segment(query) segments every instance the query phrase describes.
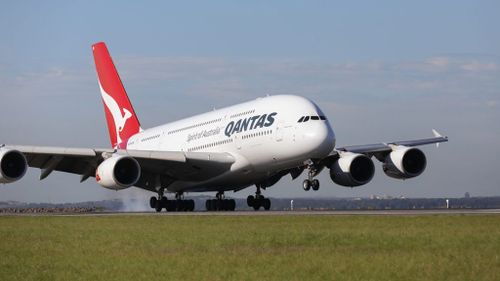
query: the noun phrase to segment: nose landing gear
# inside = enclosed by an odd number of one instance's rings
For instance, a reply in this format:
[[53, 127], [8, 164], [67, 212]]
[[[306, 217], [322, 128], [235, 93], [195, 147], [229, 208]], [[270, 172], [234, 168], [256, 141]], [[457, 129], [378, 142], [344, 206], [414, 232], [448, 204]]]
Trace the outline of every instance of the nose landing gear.
[[308, 168], [309, 170], [308, 175], [308, 179], [305, 179], [303, 182], [303, 188], [305, 191], [309, 191], [312, 187], [312, 190], [316, 191], [319, 190], [320, 186], [320, 183], [318, 179], [314, 179], [315, 176], [319, 173], [317, 169], [313, 166], [315, 165], [309, 165]]

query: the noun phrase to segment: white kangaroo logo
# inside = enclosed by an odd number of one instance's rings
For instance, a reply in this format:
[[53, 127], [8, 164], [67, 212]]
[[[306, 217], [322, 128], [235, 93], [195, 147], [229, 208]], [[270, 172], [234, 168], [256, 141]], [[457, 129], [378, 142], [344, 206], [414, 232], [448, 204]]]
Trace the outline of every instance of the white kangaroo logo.
[[126, 108], [122, 108], [123, 112], [124, 112], [124, 116], [122, 116], [122, 112], [117, 102], [108, 94], [106, 92], [102, 87], [100, 83], [99, 83], [101, 94], [104, 102], [106, 106], [113, 116], [115, 127], [117, 139], [117, 144], [121, 143], [122, 141], [119, 133], [123, 130], [128, 119], [132, 117], [132, 113], [128, 110]]

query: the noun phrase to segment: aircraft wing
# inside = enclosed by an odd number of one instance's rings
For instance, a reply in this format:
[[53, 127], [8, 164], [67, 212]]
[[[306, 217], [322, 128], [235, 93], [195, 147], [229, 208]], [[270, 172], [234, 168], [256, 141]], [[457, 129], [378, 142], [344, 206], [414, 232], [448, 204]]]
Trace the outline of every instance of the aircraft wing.
[[392, 146], [405, 146], [409, 147], [425, 145], [430, 144], [437, 144], [448, 141], [448, 137], [440, 135], [436, 130], [433, 130], [434, 137], [430, 138], [412, 140], [398, 141], [391, 142], [385, 143], [379, 143], [375, 144], [361, 145], [348, 146], [337, 148], [337, 151], [341, 151], [357, 153], [361, 153], [369, 155], [373, 155], [379, 153], [389, 152], [392, 150]]
[[337, 160], [342, 152], [348, 152], [364, 154], [370, 157], [375, 156], [378, 160], [384, 159], [386, 155], [392, 151], [394, 147], [401, 146], [411, 147], [425, 145], [430, 144], [434, 144], [439, 145], [439, 143], [448, 141], [448, 137], [440, 135], [436, 130], [432, 130], [434, 137], [430, 138], [419, 139], [411, 140], [395, 141], [384, 143], [380, 143], [361, 145], [355, 145], [340, 147], [335, 149], [330, 155], [323, 159], [319, 160], [319, 166], [321, 170], [324, 166], [329, 166], [333, 161]]
[[40, 168], [41, 172], [40, 179], [44, 179], [54, 171], [58, 171], [81, 175], [81, 183], [90, 177], [95, 177], [95, 173], [97, 168], [105, 159], [114, 154], [132, 157], [141, 165], [141, 177], [135, 186], [150, 190], [154, 190], [154, 183], [160, 178], [163, 188], [178, 180], [200, 181], [215, 177], [229, 170], [234, 161], [234, 157], [228, 153], [200, 152], [166, 151], [124, 150], [79, 148], [52, 147], [34, 146], [19, 146], [9, 145], [2, 148], [7, 149], [13, 149], [23, 153], [25, 156], [29, 167]]

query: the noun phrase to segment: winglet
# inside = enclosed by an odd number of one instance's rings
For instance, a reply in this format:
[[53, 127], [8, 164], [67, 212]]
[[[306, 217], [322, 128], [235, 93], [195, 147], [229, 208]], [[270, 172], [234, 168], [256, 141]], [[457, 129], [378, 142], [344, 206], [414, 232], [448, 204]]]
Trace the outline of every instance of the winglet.
[[443, 137], [437, 130], [433, 129], [432, 128], [432, 132], [434, 136], [435, 137]]
[[[432, 132], [434, 136], [434, 137], [438, 138], [442, 138], [443, 137], [437, 130], [433, 129], [432, 128]], [[436, 147], [439, 148], [439, 143], [440, 142], [436, 143]]]

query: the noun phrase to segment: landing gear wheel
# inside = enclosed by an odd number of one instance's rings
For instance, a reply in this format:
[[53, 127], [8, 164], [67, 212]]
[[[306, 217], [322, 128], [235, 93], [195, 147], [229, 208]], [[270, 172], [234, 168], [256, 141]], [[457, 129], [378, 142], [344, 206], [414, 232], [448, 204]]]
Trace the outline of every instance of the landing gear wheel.
[[314, 179], [313, 181], [312, 179], [311, 186], [314, 191], [315, 191], [319, 190], [320, 186], [320, 183], [318, 179]]
[[247, 198], [247, 204], [249, 207], [253, 206], [255, 201], [255, 197], [253, 195], [249, 195]]
[[156, 212], [161, 212], [161, 211], [163, 207], [160, 200], [158, 200], [157, 199], [155, 208]]
[[190, 212], [194, 211], [195, 207], [195, 203], [194, 200], [190, 199], [192, 200], [187, 200], [187, 211], [192, 211]]
[[271, 206], [271, 202], [270, 199], [264, 197], [261, 192], [261, 187], [257, 185], [257, 190], [254, 197], [252, 194], [247, 197], [247, 205], [257, 211], [262, 207], [266, 210], [270, 210]]
[[205, 205], [207, 211], [234, 211], [236, 206], [236, 203], [234, 199], [209, 199], [211, 200], [207, 200]]
[[171, 212], [176, 211], [176, 200], [168, 200], [168, 202], [166, 208], [168, 212]]
[[228, 199], [228, 210], [230, 211], [234, 211], [236, 206], [236, 203], [234, 199], [230, 199], [229, 201]]
[[149, 202], [150, 206], [152, 209], [156, 208], [157, 200], [157, 198], [155, 197], [151, 197]]
[[260, 209], [260, 199], [259, 201], [255, 201], [253, 207], [254, 210], [257, 211]]
[[167, 197], [163, 196], [160, 201], [160, 203], [161, 207], [167, 209], [168, 201]]
[[309, 191], [311, 188], [311, 181], [307, 179], [303, 181], [303, 188], [305, 191]]
[[206, 210], [209, 211], [215, 211], [216, 209], [216, 200], [212, 199], [206, 201]]
[[176, 207], [175, 211], [180, 212], [184, 210], [184, 207], [183, 200], [175, 200], [175, 203]]
[[271, 204], [271, 203], [270, 199], [266, 198], [265, 198], [263, 199], [262, 200], [262, 205], [266, 211], [270, 210]]

